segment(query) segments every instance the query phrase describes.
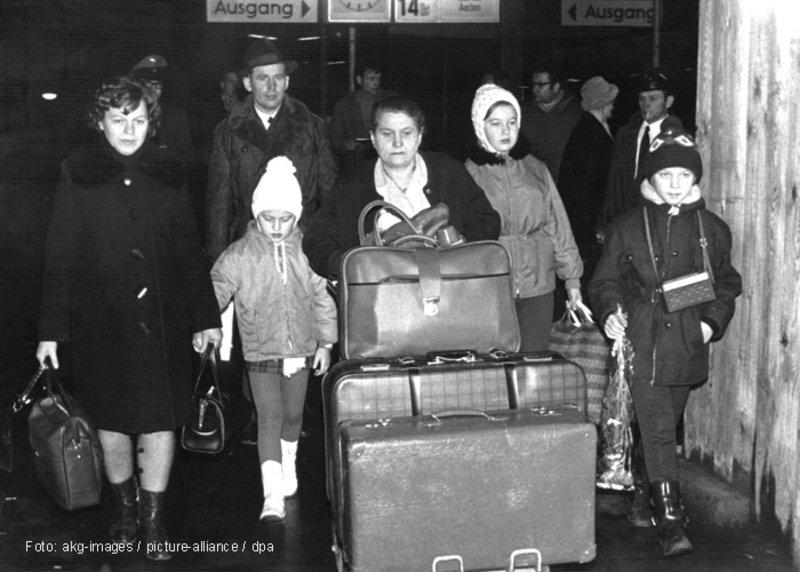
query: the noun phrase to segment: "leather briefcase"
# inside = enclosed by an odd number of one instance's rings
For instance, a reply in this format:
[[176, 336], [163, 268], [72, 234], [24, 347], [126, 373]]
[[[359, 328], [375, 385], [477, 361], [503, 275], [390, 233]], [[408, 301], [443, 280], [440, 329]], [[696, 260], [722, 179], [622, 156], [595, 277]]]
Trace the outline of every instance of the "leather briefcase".
[[[471, 350], [486, 354], [492, 350], [519, 351], [520, 333], [514, 305], [510, 255], [506, 247], [497, 241], [481, 241], [440, 247], [435, 237], [411, 233], [394, 242], [412, 246], [362, 246], [349, 250], [342, 259], [338, 296], [341, 331], [341, 351], [344, 359], [384, 358], [426, 355], [429, 351]], [[366, 235], [364, 225], [366, 214], [379, 206], [413, 227], [413, 221], [398, 209], [385, 202], [369, 203], [362, 211], [359, 221], [359, 236], [364, 244]], [[437, 219], [436, 228], [444, 221]]]
[[513, 298], [510, 256], [505, 246], [495, 241], [480, 241], [443, 248], [357, 247], [344, 254], [340, 276], [341, 351], [346, 359], [382, 357], [420, 356], [434, 350], [438, 351], [471, 349], [481, 353], [489, 353], [493, 348], [516, 353], [520, 344], [520, 334]]
[[[225, 419], [225, 411], [229, 403], [229, 397], [222, 391], [216, 358], [216, 349], [210, 344], [202, 356], [194, 389], [193, 399], [195, 410], [195, 418], [191, 424], [183, 427], [181, 433], [181, 444], [184, 450], [198, 453], [211, 454], [218, 454], [222, 452], [230, 435]], [[207, 369], [211, 372], [210, 385], [204, 389], [199, 388], [206, 376]]]
[[53, 382], [48, 371], [47, 380], [47, 394], [33, 403], [28, 419], [30, 444], [33, 450], [35, 474], [40, 484], [62, 508], [70, 511], [100, 504], [103, 479], [103, 451], [94, 426], [76, 400], [69, 395], [58, 382]]

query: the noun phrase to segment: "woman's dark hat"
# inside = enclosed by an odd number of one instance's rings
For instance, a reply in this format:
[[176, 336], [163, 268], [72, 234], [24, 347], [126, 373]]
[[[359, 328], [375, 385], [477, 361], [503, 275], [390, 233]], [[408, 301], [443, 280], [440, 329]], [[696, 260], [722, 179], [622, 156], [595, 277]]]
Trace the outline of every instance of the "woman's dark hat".
[[163, 81], [165, 77], [168, 65], [166, 59], [159, 55], [154, 54], [147, 56], [138, 62], [132, 69], [130, 73], [135, 78], [148, 81]]
[[262, 39], [254, 42], [247, 48], [244, 58], [244, 66], [247, 73], [257, 66], [268, 65], [283, 63], [286, 69], [286, 73], [291, 74], [297, 67], [297, 62], [290, 60], [286, 60], [276, 45], [271, 40]]

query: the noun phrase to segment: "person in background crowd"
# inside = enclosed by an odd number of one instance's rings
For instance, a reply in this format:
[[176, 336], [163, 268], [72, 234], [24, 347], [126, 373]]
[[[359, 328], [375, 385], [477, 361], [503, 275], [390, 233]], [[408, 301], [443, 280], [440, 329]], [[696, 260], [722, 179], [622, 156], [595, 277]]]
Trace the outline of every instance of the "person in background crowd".
[[332, 345], [337, 341], [337, 322], [336, 307], [326, 288], [326, 281], [311, 270], [301, 248], [301, 235], [297, 225], [302, 209], [301, 193], [294, 167], [288, 158], [281, 156], [271, 159], [253, 194], [252, 210], [255, 220], [249, 222], [245, 235], [226, 249], [214, 264], [211, 274], [220, 309], [224, 309], [233, 297], [254, 402], [258, 415], [258, 449], [264, 496], [260, 520], [267, 522], [282, 522], [285, 516], [284, 498], [294, 495], [298, 487], [295, 463], [310, 365], [318, 376], [323, 375], [330, 365]]
[[532, 102], [525, 105], [520, 127], [530, 144], [530, 152], [547, 166], [554, 181], [558, 183], [562, 154], [573, 129], [581, 117], [582, 111], [579, 99], [567, 90], [560, 73], [551, 67], [539, 67], [533, 71], [531, 80]]
[[[693, 546], [684, 531], [687, 523], [681, 498], [676, 457], [676, 429], [681, 418], [691, 389], [705, 382], [708, 376], [709, 343], [721, 339], [734, 314], [736, 298], [742, 291], [741, 277], [731, 263], [731, 231], [723, 220], [707, 210], [698, 184], [702, 176], [702, 161], [691, 137], [678, 126], [669, 126], [665, 123], [646, 156], [639, 163], [642, 178], [640, 204], [611, 223], [597, 269], [589, 284], [592, 305], [607, 336], [614, 339], [626, 336], [633, 348], [632, 376], [629, 383], [640, 434], [656, 531], [665, 557], [692, 552]], [[701, 236], [705, 237], [715, 300], [671, 312], [666, 309], [662, 287], [663, 281], [703, 271], [705, 265]]]
[[[343, 253], [359, 244], [358, 221], [362, 208], [372, 201], [382, 199], [398, 207], [411, 217], [430, 206], [443, 203], [449, 207], [449, 221], [468, 241], [497, 239], [500, 229], [500, 217], [492, 208], [485, 195], [469, 175], [462, 164], [443, 153], [418, 151], [426, 128], [423, 112], [413, 100], [403, 96], [394, 96], [378, 102], [373, 109], [370, 134], [371, 141], [378, 155], [376, 162], [364, 161], [359, 168], [341, 175], [328, 201], [324, 202], [317, 218], [313, 220], [303, 242], [304, 249], [315, 272], [326, 277], [337, 276]], [[391, 221], [395, 217], [385, 216], [381, 220]]]
[[613, 139], [608, 122], [612, 115], [619, 90], [617, 86], [607, 82], [602, 76], [595, 76], [585, 82], [581, 90], [583, 114], [573, 130], [565, 148], [561, 163], [558, 187], [577, 243], [585, 264], [585, 273], [590, 277], [600, 253], [596, 240], [596, 227], [604, 196], [604, 191]]
[[371, 113], [376, 102], [396, 94], [392, 90], [381, 89], [382, 75], [382, 68], [379, 63], [372, 61], [360, 61], [356, 67], [355, 78], [357, 89], [341, 98], [335, 105], [331, 125], [331, 139], [334, 149], [337, 153], [344, 168], [352, 168], [362, 159], [375, 157], [374, 149], [370, 143], [369, 132]]
[[328, 138], [324, 120], [309, 110], [304, 104], [287, 93], [291, 74], [297, 67], [296, 62], [285, 59], [276, 45], [268, 40], [256, 40], [245, 51], [243, 85], [249, 94], [241, 105], [234, 108], [229, 117], [216, 127], [210, 160], [208, 188], [206, 198], [205, 239], [207, 253], [214, 261], [229, 244], [243, 235], [252, 216], [249, 207], [253, 192], [269, 160], [280, 155], [288, 156], [295, 166], [303, 197], [303, 218], [299, 222], [300, 230], [304, 228], [305, 220], [314, 214], [320, 201], [332, 187], [338, 172], [336, 160]]
[[590, 314], [583, 304], [580, 288], [583, 266], [560, 196], [546, 166], [529, 153], [524, 138], [520, 138], [520, 106], [514, 95], [499, 86], [488, 84], [477, 89], [472, 106], [472, 121], [477, 143], [465, 166], [475, 181], [483, 190], [502, 221], [500, 240], [511, 252], [516, 307], [522, 339], [521, 352], [547, 350], [552, 322], [556, 273], [565, 282], [570, 308], [580, 307]]
[[605, 189], [604, 202], [599, 222], [598, 239], [602, 244], [605, 234], [605, 228], [617, 217], [636, 205], [638, 201], [640, 185], [643, 180], [639, 166], [652, 141], [660, 132], [662, 123], [668, 116], [675, 99], [666, 76], [656, 70], [651, 70], [642, 75], [638, 90], [639, 113], [634, 114], [629, 122], [618, 130], [613, 144]]
[[162, 56], [154, 54], [147, 56], [138, 62], [129, 73], [134, 77], [145, 82], [158, 96], [161, 109], [161, 125], [153, 140], [157, 145], [165, 149], [185, 163], [186, 167], [192, 167], [195, 157], [195, 151], [189, 122], [184, 108], [178, 103], [174, 87], [170, 82], [167, 61]]
[[221, 340], [219, 312], [185, 186], [185, 166], [167, 151], [147, 140], [157, 131], [160, 112], [156, 93], [133, 78], [117, 77], [102, 83], [88, 112], [89, 126], [102, 135], [64, 161], [46, 241], [37, 359], [59, 368], [58, 353], [61, 343], [71, 342], [74, 395], [97, 427], [116, 517], [108, 532], [114, 543], [131, 543], [141, 539], [151, 560], [166, 560], [172, 557], [163, 523], [165, 497], [175, 450], [175, 429], [192, 422], [192, 346], [199, 352]]
[[481, 85], [490, 84], [494, 84], [510, 91], [514, 90], [513, 89], [509, 75], [505, 70], [498, 68], [491, 71], [484, 73], [481, 79]]
[[219, 84], [221, 90], [220, 95], [224, 110], [226, 114], [230, 112], [235, 105], [243, 99], [243, 86], [237, 72], [233, 70], [226, 70], [222, 75]]

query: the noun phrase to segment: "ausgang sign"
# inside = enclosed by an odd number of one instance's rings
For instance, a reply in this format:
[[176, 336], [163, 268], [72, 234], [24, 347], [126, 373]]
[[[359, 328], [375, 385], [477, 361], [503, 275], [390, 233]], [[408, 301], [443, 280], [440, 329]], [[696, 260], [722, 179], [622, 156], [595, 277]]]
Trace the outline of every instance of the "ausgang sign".
[[613, 26], [652, 27], [655, 9], [653, 0], [562, 0], [561, 25], [566, 26]]
[[318, 22], [318, 0], [207, 0], [207, 22], [227, 22], [314, 23]]

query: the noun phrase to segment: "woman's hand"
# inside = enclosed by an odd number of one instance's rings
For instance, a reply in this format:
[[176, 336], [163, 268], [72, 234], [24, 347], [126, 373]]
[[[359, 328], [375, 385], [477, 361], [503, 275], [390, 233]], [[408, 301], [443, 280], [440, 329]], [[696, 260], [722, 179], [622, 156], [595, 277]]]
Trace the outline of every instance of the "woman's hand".
[[46, 359], [49, 358], [53, 368], [58, 370], [59, 364], [57, 356], [57, 347], [58, 343], [55, 341], [43, 341], [39, 343], [36, 353], [36, 357], [41, 365], [46, 365]]
[[214, 347], [219, 348], [222, 338], [222, 330], [219, 328], [213, 328], [194, 333], [192, 343], [194, 350], [198, 353], [203, 353], [209, 344], [213, 345]]
[[589, 323], [593, 322], [593, 312], [583, 303], [580, 288], [568, 288], [567, 291], [568, 300], [567, 305], [568, 309], [582, 314]]
[[703, 339], [703, 344], [708, 343], [713, 335], [713, 331], [711, 327], [706, 323], [701, 321], [700, 323]]
[[316, 349], [312, 365], [315, 375], [323, 375], [329, 370], [331, 359], [331, 350], [321, 346]]
[[604, 326], [604, 331], [607, 337], [611, 339], [618, 339], [624, 337], [627, 326], [627, 317], [625, 314], [616, 313], [609, 315]]

